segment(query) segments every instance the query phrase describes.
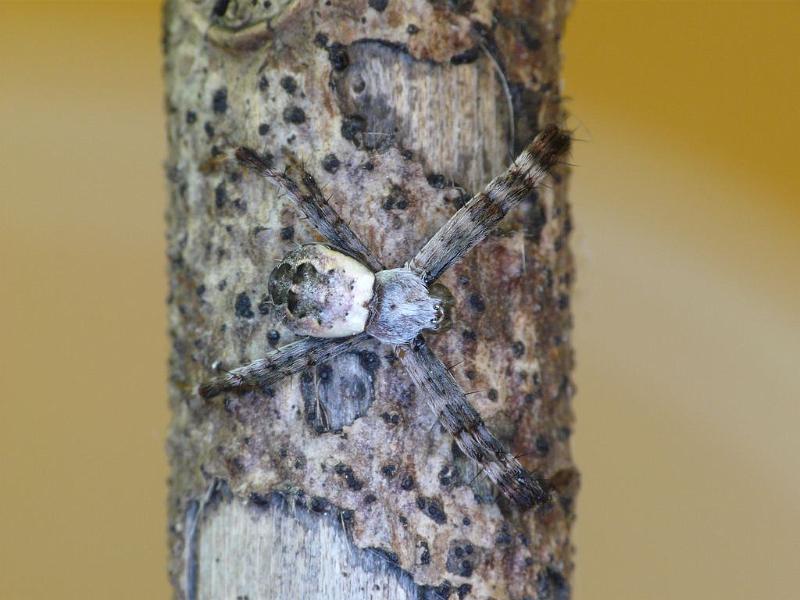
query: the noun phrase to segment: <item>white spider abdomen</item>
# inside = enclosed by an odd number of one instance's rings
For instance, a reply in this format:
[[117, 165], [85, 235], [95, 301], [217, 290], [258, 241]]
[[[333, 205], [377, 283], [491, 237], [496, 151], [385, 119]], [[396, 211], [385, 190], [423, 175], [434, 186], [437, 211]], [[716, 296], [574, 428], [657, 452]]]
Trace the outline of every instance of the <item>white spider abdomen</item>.
[[273, 303], [284, 308], [286, 325], [297, 334], [327, 338], [346, 337], [364, 331], [369, 315], [369, 305], [372, 298], [375, 276], [367, 267], [350, 257], [321, 244], [308, 244], [300, 247], [289, 253], [271, 273], [269, 281], [269, 290]]

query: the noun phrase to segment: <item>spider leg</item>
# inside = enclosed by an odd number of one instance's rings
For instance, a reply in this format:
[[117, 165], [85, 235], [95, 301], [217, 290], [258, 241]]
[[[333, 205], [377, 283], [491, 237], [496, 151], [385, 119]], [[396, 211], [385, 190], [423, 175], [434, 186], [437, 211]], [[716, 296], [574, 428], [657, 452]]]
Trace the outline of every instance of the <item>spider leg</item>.
[[284, 378], [311, 366], [328, 360], [341, 354], [358, 348], [371, 338], [365, 332], [348, 338], [304, 338], [270, 352], [263, 358], [245, 366], [232, 370], [225, 375], [205, 382], [199, 386], [198, 392], [201, 397], [209, 399], [227, 391], [245, 391], [268, 386]]
[[467, 401], [463, 391], [442, 362], [433, 354], [420, 335], [409, 344], [398, 349], [398, 356], [411, 378], [443, 425], [453, 437], [462, 451], [482, 468], [493, 483], [509, 498], [518, 504], [523, 510], [546, 501], [549, 495], [546, 485], [542, 479], [526, 471], [515, 457], [509, 453], [489, 430], [477, 412]]
[[569, 135], [554, 125], [550, 125], [540, 132], [505, 172], [490, 182], [484, 191], [473, 197], [440, 228], [410, 262], [409, 267], [421, 274], [427, 283], [432, 282], [483, 240], [505, 216], [508, 212], [534, 191], [541, 183], [550, 170], [568, 151], [570, 140]]
[[299, 183], [287, 174], [275, 170], [251, 148], [241, 147], [236, 150], [236, 157], [240, 163], [254, 170], [285, 192], [298, 208], [309, 220], [322, 236], [338, 249], [362, 261], [374, 271], [383, 270], [383, 265], [342, 219], [325, 198], [312, 175], [299, 165], [293, 165], [300, 171], [301, 177]]

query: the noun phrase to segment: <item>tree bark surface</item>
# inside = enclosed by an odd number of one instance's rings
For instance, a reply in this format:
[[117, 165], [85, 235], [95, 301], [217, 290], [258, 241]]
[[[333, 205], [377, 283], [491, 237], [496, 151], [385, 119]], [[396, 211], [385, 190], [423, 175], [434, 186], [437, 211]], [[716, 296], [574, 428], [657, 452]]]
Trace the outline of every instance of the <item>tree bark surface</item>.
[[195, 394], [198, 383], [222, 369], [238, 366], [294, 339], [267, 301], [267, 280], [273, 264], [297, 244], [320, 240], [279, 192], [229, 159], [231, 148], [248, 144], [281, 167], [298, 158], [315, 177], [336, 209], [388, 268], [404, 264], [466, 199], [499, 173], [545, 123], [561, 121], [558, 43], [569, 2], [398, 0], [272, 1], [168, 0], [165, 11], [169, 202], [168, 215], [170, 366], [170, 571], [176, 597], [187, 599], [491, 598], [498, 599], [568, 598], [572, 567], [569, 534], [578, 482], [569, 447], [572, 393], [569, 294], [574, 269], [567, 241], [571, 227], [562, 166], [547, 189], [512, 212], [497, 231], [442, 279], [457, 299], [453, 329], [428, 338], [491, 428], [529, 470], [543, 472], [555, 490], [555, 502], [522, 514], [499, 497], [440, 427], [387, 345], [373, 344], [260, 391], [204, 402]]

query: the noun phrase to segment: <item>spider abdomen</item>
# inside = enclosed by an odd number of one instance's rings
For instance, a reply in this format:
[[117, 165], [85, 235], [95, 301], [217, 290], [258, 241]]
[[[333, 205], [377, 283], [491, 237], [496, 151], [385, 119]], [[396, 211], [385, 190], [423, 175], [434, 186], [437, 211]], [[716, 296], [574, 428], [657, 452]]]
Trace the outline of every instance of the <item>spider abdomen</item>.
[[353, 258], [322, 244], [307, 244], [293, 250], [273, 269], [269, 279], [269, 291], [274, 304], [283, 307], [285, 323], [297, 334], [323, 338], [333, 338], [350, 336], [364, 331], [369, 315], [369, 305], [373, 295], [375, 276], [368, 268]]

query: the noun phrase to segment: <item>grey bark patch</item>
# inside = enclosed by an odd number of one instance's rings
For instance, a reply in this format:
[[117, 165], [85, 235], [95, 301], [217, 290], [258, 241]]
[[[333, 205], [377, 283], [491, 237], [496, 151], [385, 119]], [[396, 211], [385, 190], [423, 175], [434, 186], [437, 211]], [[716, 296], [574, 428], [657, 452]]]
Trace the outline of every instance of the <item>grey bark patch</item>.
[[[479, 69], [440, 64], [415, 59], [401, 47], [374, 41], [360, 41], [348, 46], [349, 67], [331, 72], [331, 83], [341, 114], [358, 115], [364, 122], [359, 121], [358, 141], [364, 149], [383, 151], [395, 145], [412, 151], [420, 156], [447, 155], [447, 150], [436, 147], [440, 142], [449, 138], [451, 130], [460, 130], [466, 147], [485, 145], [485, 140], [466, 140], [480, 133], [470, 125], [477, 117], [496, 119], [496, 126], [501, 132], [507, 122], [506, 100], [501, 96], [495, 73], [488, 61], [479, 56], [474, 57]], [[460, 153], [454, 165], [442, 177], [444, 181], [467, 177], [466, 185], [472, 190], [486, 182], [477, 179], [480, 172], [499, 172], [506, 161], [506, 148], [499, 147], [489, 154]], [[451, 110], [454, 90], [467, 89], [474, 94], [474, 105], [468, 102], [458, 110]], [[419, 95], [416, 90], [426, 86], [434, 86], [427, 95]], [[356, 135], [350, 126], [347, 133], [355, 140]]]
[[336, 590], [335, 598], [370, 600], [389, 598], [400, 600], [419, 600], [421, 591], [408, 574], [395, 566], [380, 552], [373, 549], [359, 550], [352, 545], [343, 526], [347, 521], [343, 513], [332, 508], [317, 515], [278, 496], [248, 504], [238, 499], [223, 502], [207, 511], [197, 547], [197, 585], [193, 590], [198, 600], [211, 600], [246, 597], [250, 600], [282, 600], [298, 598], [317, 600], [333, 598], [330, 590]]
[[360, 354], [350, 353], [324, 364], [318, 365], [313, 372], [307, 371], [299, 379], [304, 406], [306, 421], [316, 433], [338, 432], [365, 414], [375, 397], [374, 390], [374, 373], [365, 362]]

